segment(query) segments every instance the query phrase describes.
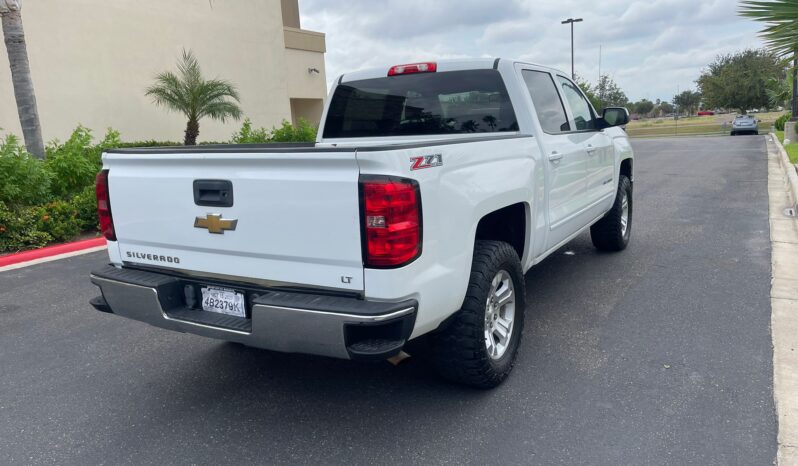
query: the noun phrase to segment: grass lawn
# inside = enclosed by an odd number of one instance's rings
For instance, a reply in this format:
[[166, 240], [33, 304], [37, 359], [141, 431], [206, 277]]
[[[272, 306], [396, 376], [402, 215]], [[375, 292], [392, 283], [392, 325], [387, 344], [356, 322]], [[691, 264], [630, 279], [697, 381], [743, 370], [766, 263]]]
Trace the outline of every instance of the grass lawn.
[[[784, 146], [787, 153], [789, 157], [791, 163], [798, 164], [798, 142], [792, 143], [788, 145]], [[776, 131], [775, 133], [778, 139], [783, 143], [784, 139], [784, 131]]]
[[789, 156], [790, 162], [794, 164], [798, 164], [798, 143], [793, 143], [786, 146], [785, 147], [786, 150]]
[[[729, 134], [731, 127], [731, 122], [737, 114], [730, 113], [721, 115], [681, 118], [677, 125], [675, 120], [663, 118], [646, 119], [633, 121], [627, 126], [627, 131], [630, 137], [647, 137], [687, 135], [700, 135]], [[761, 120], [759, 124], [760, 131], [765, 132], [771, 127], [777, 118], [784, 113], [781, 112], [753, 114], [757, 119]]]

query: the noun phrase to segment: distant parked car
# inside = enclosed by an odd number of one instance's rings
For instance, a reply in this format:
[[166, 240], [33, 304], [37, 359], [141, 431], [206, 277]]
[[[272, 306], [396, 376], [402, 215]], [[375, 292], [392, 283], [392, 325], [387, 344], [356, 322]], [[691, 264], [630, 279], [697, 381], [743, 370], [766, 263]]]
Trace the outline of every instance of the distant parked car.
[[697, 116], [714, 116], [716, 112], [712, 111], [708, 111], [704, 110], [706, 111], [701, 111], [697, 112]]
[[749, 115], [738, 115], [732, 122], [731, 136], [736, 136], [736, 135], [745, 133], [758, 135], [758, 121], [753, 117]]

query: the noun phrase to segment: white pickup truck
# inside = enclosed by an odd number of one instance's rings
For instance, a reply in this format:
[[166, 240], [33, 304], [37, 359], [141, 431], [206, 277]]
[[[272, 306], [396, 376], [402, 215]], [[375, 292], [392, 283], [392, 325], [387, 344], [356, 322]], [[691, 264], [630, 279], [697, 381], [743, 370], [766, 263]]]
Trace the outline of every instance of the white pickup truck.
[[574, 82], [558, 70], [506, 59], [472, 59], [410, 64], [343, 74], [332, 88], [315, 144], [234, 145], [111, 150], [103, 155], [104, 168], [96, 180], [102, 232], [108, 241], [110, 264], [90, 274], [102, 294], [91, 301], [96, 309], [160, 327], [277, 351], [303, 353], [350, 359], [384, 359], [398, 354], [409, 340], [429, 334], [432, 356], [444, 377], [476, 387], [495, 387], [509, 375], [521, 340], [526, 302], [524, 272], [588, 228], [598, 250], [622, 251], [629, 241], [632, 216], [633, 153], [623, 128], [629, 117], [625, 108], [608, 108], [599, 116]]

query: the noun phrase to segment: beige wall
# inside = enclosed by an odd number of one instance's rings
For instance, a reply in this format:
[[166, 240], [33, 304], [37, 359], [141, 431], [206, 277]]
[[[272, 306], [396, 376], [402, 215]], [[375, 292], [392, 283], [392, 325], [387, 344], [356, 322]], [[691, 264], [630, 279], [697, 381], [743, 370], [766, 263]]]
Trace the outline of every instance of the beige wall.
[[303, 118], [311, 122], [319, 121], [322, 115], [324, 102], [323, 99], [312, 99], [292, 98], [290, 102], [291, 103], [292, 121], [293, 124], [298, 124], [300, 118]]
[[[183, 117], [154, 106], [143, 92], [157, 73], [174, 67], [183, 47], [193, 50], [199, 59], [206, 77], [221, 77], [232, 81], [240, 89], [243, 111], [258, 126], [277, 126], [282, 119], [292, 120], [290, 97], [324, 98], [326, 91], [323, 54], [285, 49], [280, 0], [70, 0], [37, 0], [24, 2], [23, 16], [33, 77], [45, 139], [65, 139], [79, 122], [101, 134], [108, 125], [121, 131], [124, 140], [182, 140], [185, 122]], [[0, 128], [21, 134], [4, 47], [0, 47]], [[201, 123], [200, 140], [226, 141], [241, 124], [234, 122], [223, 124], [205, 119]], [[321, 74], [307, 73], [308, 66], [320, 68]]]
[[282, 12], [283, 25], [286, 26], [299, 29], [300, 27], [300, 15], [297, 0], [281, 0]]

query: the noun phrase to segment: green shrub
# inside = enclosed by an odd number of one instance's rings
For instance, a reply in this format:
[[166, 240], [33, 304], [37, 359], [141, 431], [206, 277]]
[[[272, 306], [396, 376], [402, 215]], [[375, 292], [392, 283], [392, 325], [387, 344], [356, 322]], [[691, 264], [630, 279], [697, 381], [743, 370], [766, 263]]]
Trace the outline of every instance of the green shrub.
[[310, 124], [310, 122], [303, 118], [300, 118], [297, 126], [293, 126], [288, 122], [284, 120], [281, 128], [273, 129], [270, 142], [315, 142], [317, 134], [317, 128]]
[[286, 142], [314, 142], [316, 139], [317, 129], [309, 122], [303, 118], [299, 119], [298, 125], [294, 126], [287, 121], [283, 120], [281, 127], [269, 130], [265, 128], [254, 128], [251, 121], [247, 117], [239, 131], [233, 134], [231, 141], [232, 144], [256, 144]]
[[89, 231], [99, 229], [97, 214], [97, 204], [94, 184], [86, 187], [82, 191], [71, 199], [70, 203], [76, 213], [79, 227], [81, 231]]
[[180, 146], [183, 144], [176, 142], [168, 141], [164, 141], [146, 140], [148, 141], [131, 142], [127, 142], [121, 143], [113, 148], [138, 148], [157, 147], [161, 147]]
[[265, 143], [269, 142], [271, 136], [271, 132], [264, 128], [253, 128], [252, 121], [248, 118], [245, 119], [240, 130], [232, 135], [231, 143], [236, 144], [250, 144]]
[[78, 213], [75, 208], [71, 203], [60, 200], [56, 200], [45, 205], [32, 208], [37, 217], [37, 229], [51, 236], [54, 241], [64, 241], [72, 239], [82, 231], [80, 220], [78, 218]]
[[6, 204], [0, 201], [0, 253], [15, 252], [31, 248], [36, 248], [44, 246], [53, 239], [49, 234], [38, 229], [38, 220], [37, 213], [31, 208], [23, 208], [19, 210], [15, 210], [8, 208]]
[[791, 114], [785, 114], [780, 117], [775, 121], [774, 125], [777, 131], [784, 131], [786, 122], [790, 119]]
[[78, 126], [67, 141], [62, 144], [57, 141], [50, 142], [46, 148], [47, 157], [44, 164], [51, 176], [51, 193], [58, 198], [67, 198], [79, 192], [86, 186], [93, 183], [97, 173], [101, 167], [100, 155], [103, 150], [98, 146], [92, 146], [93, 137], [90, 130], [82, 126]]
[[36, 159], [29, 154], [14, 135], [9, 135], [4, 139], [0, 139], [0, 201], [12, 208], [46, 202], [50, 197], [50, 175], [44, 168], [42, 162]]

